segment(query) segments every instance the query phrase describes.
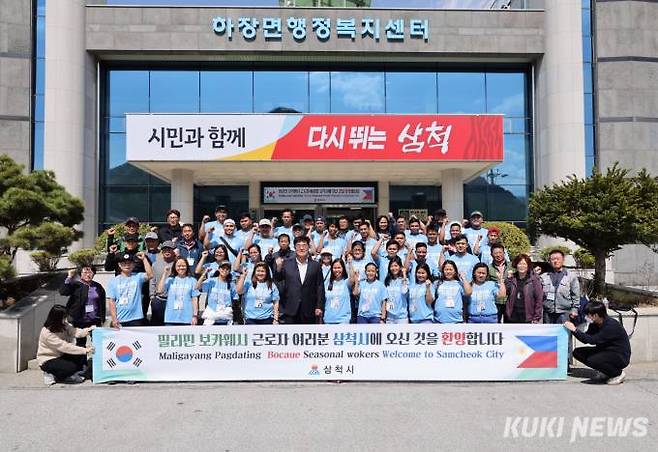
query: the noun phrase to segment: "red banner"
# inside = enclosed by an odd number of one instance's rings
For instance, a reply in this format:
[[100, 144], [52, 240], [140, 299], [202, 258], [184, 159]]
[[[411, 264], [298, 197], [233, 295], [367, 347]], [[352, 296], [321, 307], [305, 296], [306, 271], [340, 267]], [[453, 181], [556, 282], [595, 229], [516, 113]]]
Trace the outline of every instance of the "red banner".
[[501, 115], [304, 115], [298, 124], [276, 142], [271, 160], [390, 160], [499, 161], [503, 159], [503, 119]]

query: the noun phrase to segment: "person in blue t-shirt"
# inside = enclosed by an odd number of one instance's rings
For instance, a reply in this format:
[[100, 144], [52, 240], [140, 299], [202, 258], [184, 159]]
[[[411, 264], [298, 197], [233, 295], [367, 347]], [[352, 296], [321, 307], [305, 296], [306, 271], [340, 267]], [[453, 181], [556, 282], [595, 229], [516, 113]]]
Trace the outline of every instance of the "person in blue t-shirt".
[[384, 280], [384, 284], [387, 292], [387, 301], [385, 304], [385, 322], [391, 324], [404, 324], [409, 323], [408, 312], [408, 288], [409, 286], [406, 271], [399, 256], [394, 256], [388, 263], [387, 275]]
[[393, 258], [398, 257], [399, 247], [398, 241], [390, 240], [385, 243], [386, 255], [381, 257], [379, 251], [383, 242], [383, 237], [380, 237], [371, 251], [371, 257], [374, 263], [378, 266], [379, 274], [379, 280], [383, 282], [388, 273], [388, 268], [389, 264]]
[[212, 250], [208, 251], [206, 250], [202, 251], [199, 261], [196, 266], [195, 271], [195, 275], [201, 275], [205, 269], [209, 269], [210, 273], [217, 271], [219, 263], [224, 261], [229, 260], [228, 255], [228, 251], [224, 245], [219, 245]]
[[279, 320], [279, 304], [280, 296], [277, 287], [273, 282], [269, 267], [265, 262], [259, 262], [254, 265], [253, 274], [250, 280], [246, 282], [247, 276], [247, 272], [244, 268], [237, 282], [237, 293], [243, 296], [243, 307], [245, 320], [245, 324], [249, 325], [272, 324], [278, 324]]
[[321, 235], [319, 240], [316, 243], [316, 249], [318, 250], [329, 249], [334, 258], [341, 258], [344, 256], [346, 249], [346, 241], [337, 235], [338, 231], [338, 228], [336, 224], [332, 222], [329, 225], [327, 230]]
[[231, 263], [227, 260], [220, 263], [217, 270], [212, 270], [207, 267], [197, 282], [196, 287], [197, 290], [201, 289], [207, 294], [206, 307], [202, 315], [204, 325], [233, 325], [233, 302], [239, 299], [236, 288], [231, 276]]
[[352, 316], [351, 297], [351, 292], [354, 285], [354, 279], [358, 278], [358, 274], [348, 277], [344, 262], [339, 257], [331, 262], [331, 274], [325, 286], [325, 308], [323, 316], [323, 320], [325, 324], [349, 324]]
[[386, 318], [386, 308], [385, 304], [387, 300], [388, 294], [383, 283], [377, 279], [377, 266], [371, 262], [365, 266], [366, 280], [360, 283], [357, 277], [353, 289], [353, 294], [359, 297], [357, 316], [357, 323], [361, 324], [368, 323], [384, 323]]
[[436, 287], [432, 281], [430, 267], [425, 263], [421, 263], [415, 269], [415, 275], [409, 287], [408, 304], [409, 302], [409, 318], [411, 323], [433, 323], [434, 312], [432, 306], [434, 302], [434, 294]]
[[281, 218], [282, 224], [274, 228], [274, 236], [278, 239], [281, 234], [286, 234], [290, 239], [293, 235], [293, 231], [292, 231], [294, 215], [292, 209], [284, 209], [281, 213]]
[[263, 261], [261, 254], [261, 249], [259, 245], [251, 245], [247, 250], [243, 250], [236, 260], [232, 263], [232, 270], [238, 279], [243, 269], [247, 269], [247, 273], [246, 277], [247, 281], [251, 280], [253, 269], [256, 263]]
[[227, 207], [223, 205], [218, 205], [215, 210], [215, 221], [210, 221], [210, 215], [204, 215], [198, 233], [199, 240], [205, 243], [206, 236], [210, 236], [208, 238], [209, 242], [215, 241], [217, 236], [223, 233], [223, 225], [228, 216], [228, 211]]
[[457, 265], [452, 260], [446, 260], [441, 267], [442, 279], [436, 290], [434, 314], [434, 319], [436, 323], [464, 323], [463, 302], [464, 296], [470, 296], [472, 292], [471, 286], [465, 275], [458, 273]]
[[191, 270], [187, 259], [181, 258], [177, 258], [172, 269], [165, 269], [158, 284], [157, 293], [161, 295], [167, 294], [167, 300], [165, 308], [165, 325], [196, 325], [198, 318], [198, 300], [199, 292], [196, 288], [196, 279], [191, 276]]
[[496, 303], [496, 298], [502, 298], [506, 297], [506, 288], [504, 282], [504, 275], [500, 274], [497, 282], [491, 281], [489, 277], [489, 269], [487, 265], [483, 263], [475, 264], [472, 276], [473, 281], [472, 288], [472, 293], [468, 300], [468, 323], [498, 323], [498, 309]]
[[488, 244], [488, 231], [486, 228], [482, 227], [483, 219], [482, 213], [478, 211], [471, 212], [469, 219], [469, 227], [463, 230], [463, 234], [467, 237], [469, 245], [473, 250], [476, 243], [479, 242], [480, 246]]
[[407, 241], [412, 249], [414, 249], [417, 243], [427, 243], [428, 240], [426, 235], [422, 233], [421, 228], [421, 223], [419, 219], [413, 216], [409, 221], [409, 228], [405, 233]]
[[456, 236], [454, 244], [456, 249], [455, 253], [448, 257], [445, 253], [441, 256], [441, 266], [448, 258], [456, 264], [459, 274], [464, 274], [469, 282], [471, 281], [473, 268], [480, 261], [477, 257], [467, 252], [468, 248], [468, 241], [465, 235]]
[[[125, 253], [117, 256], [120, 273], [111, 280], [108, 286], [106, 293], [110, 310], [111, 320], [111, 325], [114, 329], [123, 326], [142, 326], [144, 317], [142, 306], [142, 289], [143, 283], [149, 280], [153, 277], [152, 269], [148, 258], [144, 252], [139, 252], [134, 255], [130, 253]], [[133, 273], [135, 266], [136, 259], [138, 259], [144, 264], [144, 273]]]

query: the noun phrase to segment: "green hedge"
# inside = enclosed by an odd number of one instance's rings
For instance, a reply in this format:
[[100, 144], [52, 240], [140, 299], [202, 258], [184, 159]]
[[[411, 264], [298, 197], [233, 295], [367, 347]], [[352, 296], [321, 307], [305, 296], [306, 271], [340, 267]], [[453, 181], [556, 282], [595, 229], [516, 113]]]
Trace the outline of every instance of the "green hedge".
[[574, 258], [578, 267], [582, 268], [586, 268], [590, 269], [595, 267], [595, 259], [593, 255], [587, 250], [583, 248], [578, 248], [574, 253]]
[[528, 237], [524, 231], [513, 224], [505, 222], [485, 222], [482, 227], [489, 228], [494, 226], [501, 230], [500, 235], [502, 244], [505, 246], [511, 259], [520, 254], [530, 254], [531, 245]]
[[93, 267], [95, 259], [99, 256], [99, 252], [94, 248], [84, 248], [74, 252], [69, 255], [69, 261], [79, 268], [88, 267]]
[[[107, 249], [107, 229], [97, 238], [94, 248], [98, 253], [105, 253]], [[115, 225], [108, 229], [115, 228], [115, 243], [121, 240], [125, 232], [125, 225], [122, 223]], [[141, 237], [143, 237], [151, 230], [152, 226], [150, 224], [142, 223], [141, 222], [138, 232]]]

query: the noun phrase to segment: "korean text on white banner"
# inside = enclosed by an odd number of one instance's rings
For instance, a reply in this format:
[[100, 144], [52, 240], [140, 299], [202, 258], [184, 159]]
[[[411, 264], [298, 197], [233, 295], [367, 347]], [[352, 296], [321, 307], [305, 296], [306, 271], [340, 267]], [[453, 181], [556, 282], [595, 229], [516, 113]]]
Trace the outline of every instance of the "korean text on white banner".
[[94, 330], [93, 382], [98, 383], [113, 381], [238, 381], [261, 380], [305, 380], [482, 381], [557, 380], [566, 378], [568, 334], [562, 325], [440, 324], [404, 325], [350, 325], [197, 326], [145, 327]]

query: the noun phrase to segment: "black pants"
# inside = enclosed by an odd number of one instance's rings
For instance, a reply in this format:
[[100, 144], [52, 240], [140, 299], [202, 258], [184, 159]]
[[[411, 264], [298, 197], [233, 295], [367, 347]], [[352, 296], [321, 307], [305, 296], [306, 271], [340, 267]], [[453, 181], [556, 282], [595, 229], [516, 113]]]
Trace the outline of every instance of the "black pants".
[[155, 296], [151, 302], [151, 313], [150, 326], [160, 326], [164, 325], [164, 317], [166, 305], [166, 299]]
[[280, 324], [313, 324], [317, 323], [317, 319], [314, 315], [310, 315], [303, 312], [300, 308], [295, 315], [283, 314], [280, 319]]
[[622, 355], [613, 352], [599, 351], [594, 347], [579, 347], [574, 349], [573, 353], [573, 357], [587, 366], [591, 368], [599, 371], [609, 377], [614, 377], [619, 376], [624, 368], [628, 366], [629, 362]]
[[125, 322], [120, 322], [121, 326], [124, 327], [140, 327], [145, 325], [143, 319], [135, 319], [137, 320], [133, 320]]
[[502, 323], [502, 321], [506, 308], [505, 304], [496, 304], [497, 312], [497, 323]]
[[75, 355], [65, 354], [58, 358], [50, 359], [41, 365], [41, 369], [45, 372], [52, 374], [57, 382], [62, 381], [68, 377], [81, 370], [86, 361], [86, 355]]
[[[102, 327], [100, 320], [90, 322], [88, 321], [73, 322], [73, 327], [83, 329], [92, 326]], [[80, 347], [86, 347], [87, 340], [88, 336], [91, 340], [91, 333], [90, 335], [82, 338], [76, 338], [76, 345]]]

